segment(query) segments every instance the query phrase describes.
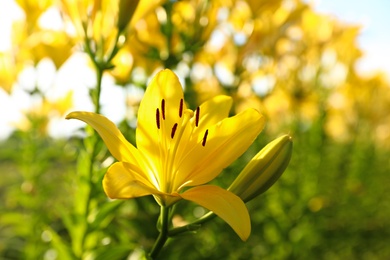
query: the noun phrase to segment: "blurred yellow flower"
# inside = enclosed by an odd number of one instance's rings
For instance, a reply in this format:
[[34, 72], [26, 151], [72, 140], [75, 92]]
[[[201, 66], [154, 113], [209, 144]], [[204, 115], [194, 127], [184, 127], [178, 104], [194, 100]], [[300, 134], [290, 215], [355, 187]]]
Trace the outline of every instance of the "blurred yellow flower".
[[133, 69], [134, 61], [134, 57], [131, 52], [127, 46], [123, 46], [118, 52], [117, 55], [113, 58], [112, 63], [114, 64], [114, 68], [110, 71], [110, 73], [115, 79], [118, 84], [124, 85], [129, 81], [132, 69]]
[[53, 5], [54, 1], [52, 0], [16, 0], [16, 2], [23, 10], [26, 16], [26, 24], [29, 28], [30, 27], [36, 26], [37, 22], [41, 15], [43, 13], [50, 7]]
[[306, 9], [302, 16], [302, 23], [301, 25], [306, 37], [308, 41], [325, 42], [329, 40], [332, 35], [333, 31], [333, 25], [328, 16], [316, 14], [313, 10]]
[[[150, 30], [150, 26], [151, 21], [145, 21], [156, 7], [164, 3], [166, 0], [154, 0], [150, 1], [144, 0], [84, 0], [80, 1], [72, 0], [61, 0], [62, 8], [64, 12], [70, 20], [76, 31], [76, 37], [79, 42], [82, 42], [87, 53], [93, 57], [95, 63], [105, 64], [105, 69], [109, 67], [112, 75], [116, 80], [118, 84], [126, 84], [130, 79], [132, 68], [136, 66], [135, 62], [139, 57], [145, 58], [134, 50], [136, 45], [142, 49], [146, 54], [149, 50], [144, 43], [140, 44], [135, 41], [139, 36], [145, 40], [145, 34], [149, 43], [158, 43], [165, 44], [164, 38], [157, 40], [157, 34], [159, 31], [159, 23], [156, 30]], [[156, 49], [164, 49], [159, 44]], [[132, 44], [125, 45], [126, 41]], [[134, 34], [139, 34], [136, 38]]]
[[74, 92], [72, 91], [68, 91], [66, 95], [60, 98], [50, 102], [51, 111], [55, 111], [59, 116], [63, 116], [74, 104]]
[[0, 88], [3, 88], [7, 93], [11, 93], [12, 87], [17, 78], [17, 73], [18, 73], [14, 59], [10, 53], [8, 52], [0, 52]]
[[99, 47], [99, 50], [105, 52], [116, 44], [116, 38], [118, 34], [124, 31], [128, 23], [130, 23], [130, 30], [131, 32], [137, 22], [144, 17], [157, 6], [166, 1], [160, 0], [149, 1], [143, 0], [116, 0], [112, 1], [106, 0], [61, 0], [63, 10], [68, 16], [72, 22], [76, 30], [78, 37], [82, 39], [86, 38], [94, 43], [95, 47]]
[[18, 57], [20, 61], [25, 61], [32, 60], [36, 64], [44, 58], [48, 58], [52, 60], [58, 70], [64, 63], [72, 54], [73, 43], [71, 39], [65, 32], [60, 31], [44, 30], [41, 31], [37, 31], [27, 37], [24, 42], [21, 43], [21, 48]]
[[118, 29], [116, 26], [116, 19], [118, 12], [119, 0], [110, 1], [104, 0], [61, 0], [62, 9], [70, 19], [76, 30], [76, 37], [82, 40], [86, 38], [94, 43], [93, 46], [95, 48], [99, 47], [99, 51], [102, 52], [112, 47]]
[[203, 185], [218, 176], [221, 171], [242, 154], [246, 150], [263, 128], [265, 119], [255, 110], [249, 109], [233, 117], [227, 118], [232, 102], [231, 98], [224, 96], [218, 96], [202, 104], [194, 111], [187, 108], [185, 103], [181, 84], [175, 74], [169, 70], [163, 70], [155, 76], [147, 89], [139, 107], [136, 139], [137, 148], [128, 142], [114, 124], [106, 118], [97, 114], [86, 112], [74, 112], [68, 115], [67, 119], [73, 118], [81, 120], [92, 126], [100, 135], [112, 154], [118, 161], [109, 168], [103, 180], [103, 186], [106, 193], [110, 198], [119, 199], [128, 199], [153, 194], [160, 205], [169, 206], [182, 199], [194, 202], [212, 211], [226, 221], [244, 241], [250, 235], [250, 222], [248, 212], [242, 200], [232, 193], [214, 185]]
[[62, 97], [52, 100], [44, 99], [40, 102], [34, 106], [25, 111], [23, 116], [21, 120], [17, 122], [12, 123], [14, 127], [22, 131], [26, 132], [36, 130], [40, 135], [44, 136], [48, 134], [48, 127], [51, 120], [55, 117], [63, 117], [66, 112], [73, 106], [73, 91], [69, 91]]
[[159, 6], [165, 3], [168, 0], [139, 0], [138, 6], [137, 7], [135, 13], [134, 13], [129, 25], [130, 29], [134, 27], [138, 21], [139, 21], [145, 17], [155, 9]]

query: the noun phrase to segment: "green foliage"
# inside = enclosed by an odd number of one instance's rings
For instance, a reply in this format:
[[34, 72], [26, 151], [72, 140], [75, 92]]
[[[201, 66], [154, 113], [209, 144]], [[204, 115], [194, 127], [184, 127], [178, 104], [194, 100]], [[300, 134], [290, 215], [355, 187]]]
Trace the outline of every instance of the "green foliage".
[[[388, 231], [390, 208], [390, 196], [385, 188], [389, 185], [388, 174], [390, 167], [388, 160], [390, 151], [376, 147], [369, 139], [359, 135], [349, 143], [338, 143], [324, 135], [317, 121], [309, 130], [297, 131], [294, 135], [294, 150], [290, 165], [279, 181], [264, 194], [248, 203], [252, 221], [252, 234], [246, 243], [242, 242], [226, 224], [218, 218], [204, 225], [195, 232], [187, 233], [171, 239], [162, 253], [161, 259], [297, 259], [385, 259], [390, 256]], [[155, 226], [159, 211], [152, 198], [142, 198], [129, 201], [107, 201], [101, 189], [100, 178], [89, 189], [85, 179], [77, 177], [74, 166], [77, 158], [80, 169], [88, 168], [82, 163], [88, 163], [85, 152], [77, 151], [79, 142], [75, 140], [65, 145], [62, 140], [34, 139], [34, 145], [30, 143], [31, 139], [16, 134], [1, 145], [1, 190], [0, 218], [1, 224], [0, 249], [1, 257], [7, 259], [50, 259], [49, 255], [55, 251], [59, 259], [76, 259], [94, 256], [98, 259], [123, 259], [130, 254], [141, 257], [144, 251], [150, 249], [157, 234]], [[226, 187], [247, 161], [249, 156], [243, 156], [215, 182]], [[194, 220], [203, 209], [180, 202], [175, 211], [185, 221]], [[254, 151], [273, 138], [263, 133], [249, 152]], [[23, 152], [33, 156], [34, 165], [23, 164], [20, 156]], [[93, 192], [90, 203], [88, 216], [85, 216], [85, 192]], [[74, 252], [79, 252], [80, 244], [85, 242], [83, 256], [76, 257]], [[27, 181], [32, 183], [27, 187]]]

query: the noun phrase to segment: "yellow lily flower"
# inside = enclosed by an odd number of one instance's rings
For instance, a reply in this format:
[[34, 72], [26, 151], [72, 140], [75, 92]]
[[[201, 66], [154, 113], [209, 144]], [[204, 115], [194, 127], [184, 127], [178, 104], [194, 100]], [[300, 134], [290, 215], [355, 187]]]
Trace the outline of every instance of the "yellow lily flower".
[[18, 64], [16, 64], [14, 58], [10, 52], [1, 52], [0, 50], [0, 88], [3, 88], [9, 95], [12, 91], [13, 86], [17, 79], [17, 76], [19, 71]]
[[227, 118], [232, 102], [231, 98], [226, 96], [217, 96], [199, 106], [195, 111], [188, 109], [184, 101], [182, 87], [176, 75], [171, 70], [163, 70], [154, 77], [147, 89], [139, 107], [138, 122], [136, 133], [136, 142], [137, 148], [128, 142], [114, 124], [102, 115], [88, 112], [72, 112], [66, 117], [82, 120], [94, 128], [100, 135], [111, 153], [118, 161], [109, 168], [103, 180], [103, 186], [108, 197], [115, 199], [126, 199], [149, 195], [153, 195], [160, 205], [169, 206], [182, 199], [194, 202], [212, 211], [228, 223], [243, 240], [247, 239], [250, 233], [250, 221], [247, 209], [243, 201], [237, 196], [231, 192], [214, 185], [204, 185], [218, 176], [220, 172], [244, 152], [262, 130], [264, 125], [264, 117], [253, 109], [249, 109], [232, 117]]

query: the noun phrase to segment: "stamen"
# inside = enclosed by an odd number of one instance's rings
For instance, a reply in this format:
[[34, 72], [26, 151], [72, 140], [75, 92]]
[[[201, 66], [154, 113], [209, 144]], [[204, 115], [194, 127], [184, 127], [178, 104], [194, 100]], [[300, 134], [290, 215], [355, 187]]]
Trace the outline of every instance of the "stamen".
[[196, 127], [198, 127], [199, 121], [200, 111], [200, 107], [197, 107], [196, 111], [196, 115], [195, 122]]
[[158, 107], [156, 110], [156, 120], [157, 128], [160, 129], [160, 113]]
[[181, 119], [183, 112], [183, 99], [180, 100], [179, 112], [179, 116]]
[[208, 134], [208, 128], [205, 132], [205, 134], [203, 138], [202, 145], [203, 146], [205, 146]]
[[171, 134], [171, 138], [173, 139], [178, 125], [179, 124], [175, 123], [172, 128]]
[[163, 120], [165, 120], [165, 101], [163, 98], [161, 102], [162, 116]]

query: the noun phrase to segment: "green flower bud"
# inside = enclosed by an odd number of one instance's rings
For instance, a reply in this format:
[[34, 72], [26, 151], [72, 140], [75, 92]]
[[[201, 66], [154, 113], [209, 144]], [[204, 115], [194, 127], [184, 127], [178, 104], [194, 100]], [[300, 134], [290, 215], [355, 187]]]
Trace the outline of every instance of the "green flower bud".
[[241, 172], [228, 189], [230, 191], [237, 195], [245, 202], [247, 202], [269, 189], [280, 177], [288, 165], [291, 157], [293, 147], [291, 137], [287, 135], [283, 135], [268, 144], [255, 156], [252, 159]]
[[119, 14], [118, 19], [117, 26], [120, 32], [124, 30], [127, 26], [131, 19], [137, 7], [140, 0], [120, 0], [119, 3]]

